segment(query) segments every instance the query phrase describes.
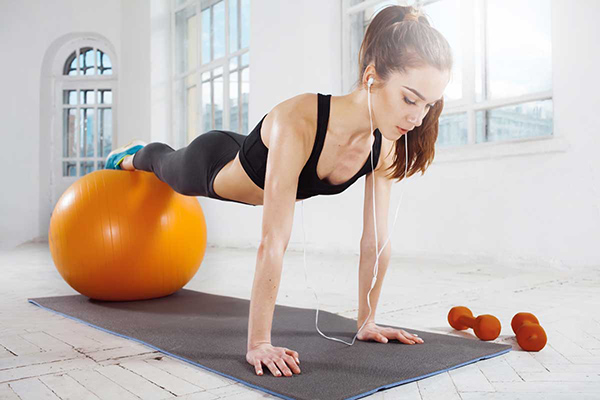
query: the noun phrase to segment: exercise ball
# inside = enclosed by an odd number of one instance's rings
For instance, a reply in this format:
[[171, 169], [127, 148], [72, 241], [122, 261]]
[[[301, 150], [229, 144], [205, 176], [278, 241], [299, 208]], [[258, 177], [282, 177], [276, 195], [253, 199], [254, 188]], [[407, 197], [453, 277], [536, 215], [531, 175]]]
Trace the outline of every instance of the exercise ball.
[[141, 300], [166, 296], [175, 292], [188, 283], [198, 270], [204, 256], [206, 247], [206, 223], [202, 209], [196, 198], [179, 194], [152, 173], [141, 171], [107, 170], [93, 171], [74, 182], [60, 197], [51, 216], [49, 231], [49, 247], [55, 265], [63, 279], [75, 290], [92, 299], [111, 301]]

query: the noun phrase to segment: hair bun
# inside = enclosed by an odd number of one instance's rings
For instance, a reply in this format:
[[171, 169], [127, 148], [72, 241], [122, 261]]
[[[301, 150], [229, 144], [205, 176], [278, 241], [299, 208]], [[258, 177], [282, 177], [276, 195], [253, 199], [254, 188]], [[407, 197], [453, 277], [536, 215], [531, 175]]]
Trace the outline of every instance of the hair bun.
[[418, 14], [410, 13], [406, 13], [402, 21], [414, 21], [419, 22], [419, 19], [420, 15]]

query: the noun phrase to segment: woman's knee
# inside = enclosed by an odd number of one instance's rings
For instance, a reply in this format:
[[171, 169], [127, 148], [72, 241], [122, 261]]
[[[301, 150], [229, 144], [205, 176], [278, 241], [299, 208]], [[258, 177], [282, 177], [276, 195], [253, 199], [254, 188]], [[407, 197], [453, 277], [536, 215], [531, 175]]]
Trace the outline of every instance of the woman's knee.
[[159, 142], [153, 142], [146, 145], [136, 153], [133, 159], [133, 166], [138, 169], [149, 171], [153, 170], [152, 166], [155, 161], [157, 156], [160, 156], [173, 151], [171, 147], [163, 143]]

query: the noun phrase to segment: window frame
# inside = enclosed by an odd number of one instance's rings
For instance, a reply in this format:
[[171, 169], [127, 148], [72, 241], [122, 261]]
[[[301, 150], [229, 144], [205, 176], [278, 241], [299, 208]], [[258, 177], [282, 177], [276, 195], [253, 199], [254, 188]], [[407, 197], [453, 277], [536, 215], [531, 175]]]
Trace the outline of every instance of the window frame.
[[[542, 100], [553, 100], [554, 78], [550, 90], [499, 99], [476, 102], [476, 58], [474, 33], [477, 27], [476, 18], [481, 22], [482, 51], [480, 58], [483, 98], [488, 97], [486, 92], [489, 85], [489, 75], [487, 69], [487, 49], [489, 48], [488, 37], [485, 33], [486, 25], [485, 16], [487, 0], [461, 0], [463, 9], [461, 24], [461, 37], [463, 53], [462, 74], [462, 99], [446, 102], [442, 115], [467, 113], [467, 144], [454, 146], [440, 146], [436, 148], [436, 162], [449, 162], [529, 154], [567, 151], [570, 146], [563, 133], [555, 129], [555, 112], [552, 117], [553, 131], [551, 135], [546, 136], [522, 138], [490, 142], [476, 143], [476, 115], [478, 111], [495, 109], [501, 107]], [[360, 12], [379, 3], [383, 0], [367, 0], [350, 7], [350, 0], [342, 0], [342, 85], [345, 91], [350, 91], [356, 78], [350, 74], [352, 61], [350, 37], [351, 32], [350, 19], [352, 14]], [[444, 0], [416, 0], [412, 2], [397, 0], [396, 4], [423, 7]], [[554, 16], [555, 0], [550, 0], [551, 16]], [[551, 36], [553, 26], [551, 23]]]
[[[229, 102], [230, 90], [230, 63], [233, 58], [239, 58], [250, 51], [250, 46], [242, 48], [242, 6], [241, 1], [242, 0], [188, 0], [176, 7], [176, 0], [172, 0], [170, 4], [171, 38], [171, 72], [172, 93], [171, 111], [174, 124], [174, 142], [181, 147], [188, 144], [187, 119], [187, 86], [185, 82], [191, 75], [193, 83], [196, 87], [196, 109], [195, 130], [200, 133], [204, 131], [204, 114], [201, 109], [203, 103], [202, 78], [203, 73], [213, 71], [218, 68], [222, 67], [223, 91], [223, 121], [221, 130], [233, 130], [229, 127], [231, 110]], [[197, 19], [196, 26], [196, 54], [197, 58], [195, 68], [182, 72], [177, 72], [177, 57], [176, 53], [177, 37], [176, 14], [189, 7], [193, 7]], [[212, 7], [222, 1], [224, 2], [225, 47], [224, 56], [218, 59], [214, 59], [214, 45], [211, 46], [212, 61], [202, 64], [202, 11], [211, 8], [211, 20], [214, 28], [214, 12]], [[239, 49], [232, 53], [230, 51], [230, 7], [233, 1], [238, 8], [237, 29]], [[242, 67], [240, 62], [234, 72], [239, 75], [238, 84], [238, 121], [243, 122], [242, 84], [242, 69], [250, 68], [250, 59], [247, 66]], [[211, 126], [214, 126], [215, 117], [214, 96], [214, 78], [211, 78]], [[178, 85], [182, 85], [183, 89], [180, 99], [178, 95]], [[234, 131], [239, 131], [236, 126]]]
[[[59, 178], [64, 181], [74, 181], [82, 177], [81, 162], [94, 162], [94, 171], [98, 171], [97, 163], [105, 161], [105, 155], [99, 157], [98, 138], [98, 109], [103, 108], [110, 108], [112, 112], [111, 150], [115, 148], [116, 143], [118, 143], [118, 69], [116, 63], [116, 56], [111, 50], [96, 39], [84, 38], [76, 39], [64, 46], [57, 54], [54, 72], [53, 103], [52, 107], [55, 120], [55, 131], [61, 139], [59, 143], [54, 143], [54, 133], [51, 144], [52, 150], [51, 165], [60, 171]], [[112, 71], [111, 75], [97, 75], [97, 64], [94, 68], [95, 75], [65, 75], [63, 68], [69, 56], [75, 51], [79, 60], [79, 50], [84, 47], [90, 47], [95, 51], [100, 50], [110, 58]], [[80, 132], [81, 122], [79, 117], [82, 108], [89, 108], [94, 109], [94, 153], [92, 157], [80, 156]], [[74, 143], [76, 150], [75, 157], [63, 157], [64, 109], [76, 109], [77, 121], [75, 128]], [[87, 106], [81, 105], [79, 96], [76, 105], [63, 105], [63, 96], [64, 90], [94, 90], [94, 103]], [[100, 106], [97, 101], [97, 90], [110, 89], [112, 93], [112, 100], [110, 104]], [[67, 161], [76, 162], [76, 176], [63, 176], [63, 163]], [[77, 72], [81, 68], [77, 62]]]

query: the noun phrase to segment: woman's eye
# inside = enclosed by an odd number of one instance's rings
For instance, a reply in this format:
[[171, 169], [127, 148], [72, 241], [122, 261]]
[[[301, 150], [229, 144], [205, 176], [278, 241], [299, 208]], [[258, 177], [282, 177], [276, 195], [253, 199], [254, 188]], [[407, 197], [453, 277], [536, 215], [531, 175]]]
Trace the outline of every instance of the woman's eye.
[[[404, 97], [405, 102], [410, 105], [415, 105], [416, 103], [411, 101], [406, 97]], [[435, 106], [435, 102], [434, 104], [427, 104], [427, 107], [432, 108]]]
[[404, 97], [405, 102], [410, 105], [414, 105], [416, 104], [415, 102], [411, 102], [407, 97]]

